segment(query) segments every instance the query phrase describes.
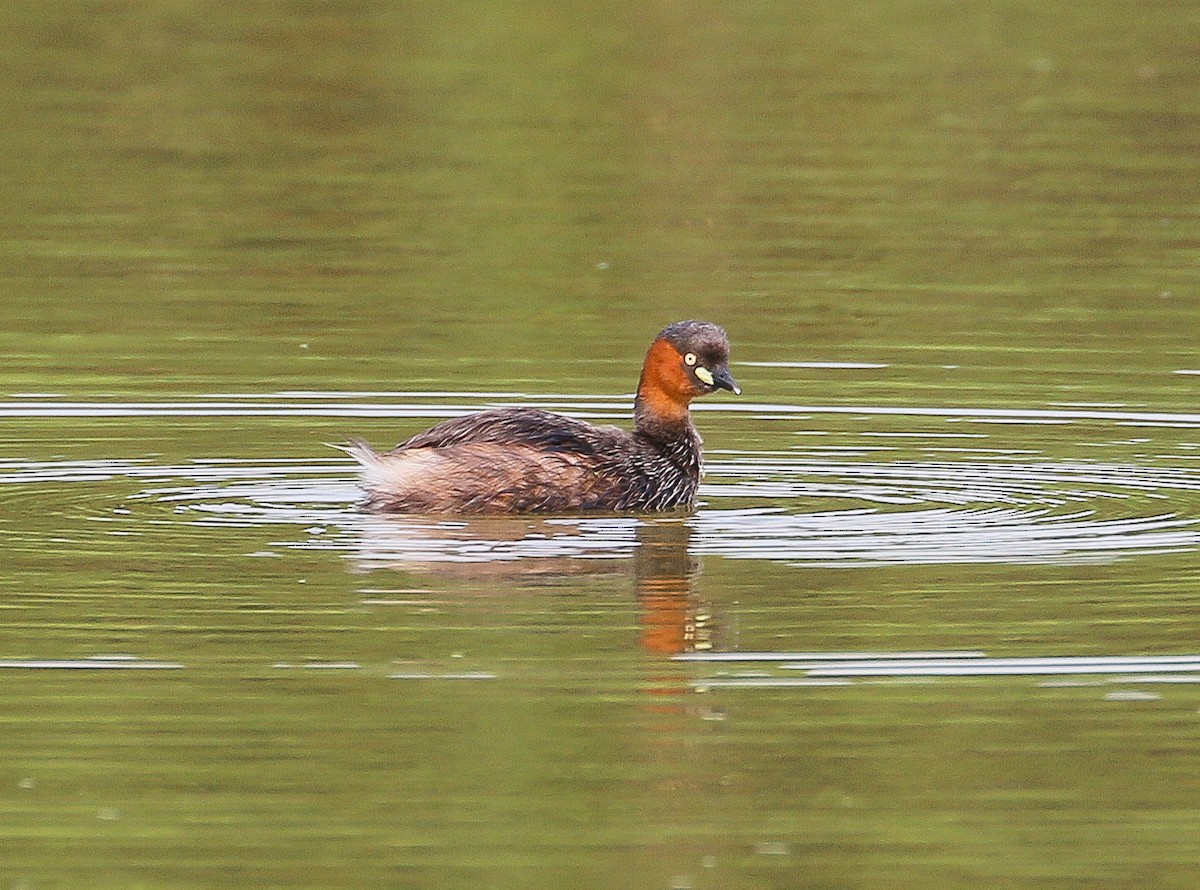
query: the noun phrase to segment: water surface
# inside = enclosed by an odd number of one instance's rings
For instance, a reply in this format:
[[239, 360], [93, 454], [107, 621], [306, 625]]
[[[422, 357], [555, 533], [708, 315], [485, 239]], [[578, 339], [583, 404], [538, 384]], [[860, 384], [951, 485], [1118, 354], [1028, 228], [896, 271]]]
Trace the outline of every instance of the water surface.
[[[1192, 888], [1200, 830], [1193, 788], [1200, 676], [1194, 617], [1200, 523], [1199, 311], [1196, 296], [1200, 21], [1188, 5], [855, 4], [822, 10], [768, 4], [350, 5], [128, 3], [90, 11], [48, 1], [1, 12], [7, 237], [0, 252], [0, 699], [6, 756], [0, 775], [0, 878], [15, 887], [978, 887]], [[708, 455], [700, 507], [692, 516], [477, 519], [361, 515], [351, 460], [327, 446], [354, 434], [386, 446], [446, 417], [496, 405], [535, 405], [604, 423], [626, 423], [639, 361], [655, 330], [689, 316], [725, 324], [743, 394], [696, 405]]]

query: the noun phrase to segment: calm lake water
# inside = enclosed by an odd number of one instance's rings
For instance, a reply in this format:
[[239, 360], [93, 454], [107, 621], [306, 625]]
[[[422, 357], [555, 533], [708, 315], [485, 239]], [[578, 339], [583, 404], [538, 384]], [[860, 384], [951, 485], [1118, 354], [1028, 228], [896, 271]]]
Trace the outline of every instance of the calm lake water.
[[[15, 888], [401, 887], [424, 888], [1194, 888], [1200, 867], [1196, 753], [1200, 740], [1200, 354], [1200, 64], [1200, 16], [1192, 4], [710, 3], [46, 3], [0, 9], [5, 235], [0, 251], [0, 886]], [[324, 445], [356, 434], [386, 446], [446, 417], [493, 405], [532, 404], [603, 422], [626, 423], [641, 356], [658, 328], [694, 316], [726, 325], [743, 396], [717, 395], [695, 407], [709, 455], [701, 506], [693, 516], [468, 520], [360, 515], [351, 460]]]

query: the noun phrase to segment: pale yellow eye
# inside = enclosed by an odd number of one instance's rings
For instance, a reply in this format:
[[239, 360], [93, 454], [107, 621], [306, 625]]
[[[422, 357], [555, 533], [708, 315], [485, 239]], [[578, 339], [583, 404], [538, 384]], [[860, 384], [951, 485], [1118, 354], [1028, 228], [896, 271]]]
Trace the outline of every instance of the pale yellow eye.
[[695, 353], [688, 352], [684, 357], [685, 363], [689, 366], [694, 366], [697, 361], [697, 357]]

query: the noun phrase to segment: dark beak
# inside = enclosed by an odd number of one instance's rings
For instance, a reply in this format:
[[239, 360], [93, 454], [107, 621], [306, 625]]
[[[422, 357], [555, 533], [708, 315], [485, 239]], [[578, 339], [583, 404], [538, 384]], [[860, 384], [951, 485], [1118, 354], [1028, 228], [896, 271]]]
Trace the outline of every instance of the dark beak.
[[730, 373], [727, 367], [721, 366], [712, 371], [713, 381], [713, 385], [718, 388], [727, 390], [737, 395], [741, 395], [741, 389]]

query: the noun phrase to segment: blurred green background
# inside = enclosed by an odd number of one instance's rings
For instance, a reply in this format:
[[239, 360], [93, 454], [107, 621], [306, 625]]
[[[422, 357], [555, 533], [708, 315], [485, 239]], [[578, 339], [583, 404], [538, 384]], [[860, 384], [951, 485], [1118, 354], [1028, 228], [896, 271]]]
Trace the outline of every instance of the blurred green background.
[[243, 382], [328, 388], [457, 376], [455, 362], [527, 362], [557, 364], [580, 358], [630, 359], [664, 323], [686, 316], [726, 323], [743, 358], [831, 358], [926, 349], [985, 353], [980, 361], [1044, 369], [1120, 363], [1170, 371], [1192, 350], [1200, 193], [1200, 72], [1194, 56], [1200, 16], [1189, 4], [857, 3], [835, 7], [770, 3], [329, 3], [41, 2], [11, 5], [0, 13], [8, 87], [0, 94], [7, 237], [2, 254], [4, 379], [15, 386], [203, 389]]

